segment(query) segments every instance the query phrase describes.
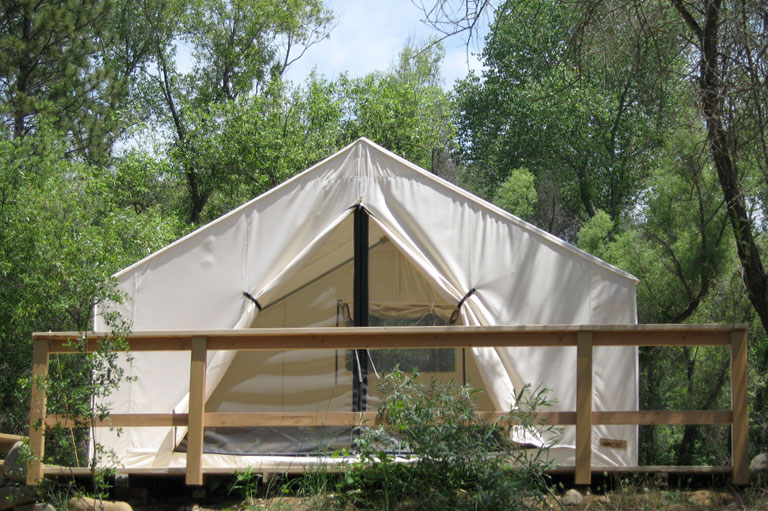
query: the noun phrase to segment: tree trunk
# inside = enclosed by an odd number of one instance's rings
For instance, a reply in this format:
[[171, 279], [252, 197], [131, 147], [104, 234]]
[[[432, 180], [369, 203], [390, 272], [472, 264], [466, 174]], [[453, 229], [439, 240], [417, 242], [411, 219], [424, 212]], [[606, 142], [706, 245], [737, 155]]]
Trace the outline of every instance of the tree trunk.
[[700, 62], [699, 93], [707, 130], [707, 138], [733, 230], [743, 274], [743, 279], [749, 298], [759, 317], [764, 328], [768, 331], [768, 284], [758, 248], [753, 236], [752, 225], [740, 187], [737, 167], [731, 153], [727, 128], [723, 123], [724, 104], [727, 91], [719, 66], [718, 55], [720, 19], [722, 0], [703, 0], [703, 26], [698, 23], [681, 0], [670, 0], [694, 34], [699, 44]]

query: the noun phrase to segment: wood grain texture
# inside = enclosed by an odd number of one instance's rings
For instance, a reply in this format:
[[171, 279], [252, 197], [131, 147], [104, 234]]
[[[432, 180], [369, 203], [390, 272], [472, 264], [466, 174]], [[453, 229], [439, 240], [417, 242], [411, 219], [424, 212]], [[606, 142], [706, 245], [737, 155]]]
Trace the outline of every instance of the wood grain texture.
[[37, 485], [42, 479], [44, 474], [42, 461], [45, 449], [45, 428], [44, 419], [46, 415], [46, 401], [45, 382], [48, 376], [49, 358], [49, 341], [35, 338], [33, 346], [33, 360], [31, 393], [30, 400], [29, 445], [33, 459], [29, 462], [26, 479], [28, 485]]
[[207, 339], [203, 337], [196, 337], [192, 338], [191, 353], [188, 432], [187, 434], [186, 485], [203, 485], [202, 459], [204, 434], [204, 416], [207, 349]]
[[589, 485], [591, 481], [592, 399], [593, 391], [593, 348], [592, 343], [593, 339], [592, 332], [579, 332], [577, 350], [577, 389], [576, 422], [576, 440], [575, 469], [574, 480], [576, 485]]

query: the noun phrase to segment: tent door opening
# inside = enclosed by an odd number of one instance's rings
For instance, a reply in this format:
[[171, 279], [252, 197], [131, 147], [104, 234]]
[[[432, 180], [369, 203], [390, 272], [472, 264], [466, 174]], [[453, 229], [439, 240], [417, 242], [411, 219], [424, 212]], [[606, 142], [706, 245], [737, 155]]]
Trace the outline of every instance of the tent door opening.
[[[330, 232], [313, 254], [294, 269], [270, 295], [259, 297], [263, 308], [249, 325], [253, 328], [447, 325], [457, 302], [446, 297], [409, 257], [398, 248], [363, 208], [356, 208]], [[256, 351], [238, 352], [206, 403], [206, 412], [332, 412], [376, 410], [381, 400], [377, 386], [381, 378], [396, 367], [407, 373], [418, 369], [423, 378], [469, 383], [481, 387], [481, 376], [473, 358], [459, 349], [416, 349], [396, 348], [377, 350], [336, 350]], [[330, 452], [350, 447], [355, 436], [351, 427], [245, 427], [241, 428], [205, 428], [204, 453], [246, 455], [297, 455]], [[483, 392], [481, 408], [490, 411], [494, 409]], [[183, 439], [176, 451], [186, 451], [186, 445]]]

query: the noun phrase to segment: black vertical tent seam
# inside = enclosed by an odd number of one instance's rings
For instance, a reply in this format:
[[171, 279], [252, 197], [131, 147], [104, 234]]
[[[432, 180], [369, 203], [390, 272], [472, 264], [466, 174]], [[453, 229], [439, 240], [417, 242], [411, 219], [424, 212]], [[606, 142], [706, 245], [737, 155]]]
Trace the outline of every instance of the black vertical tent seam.
[[[353, 318], [355, 327], [364, 327], [369, 326], [369, 260], [368, 256], [369, 226], [368, 214], [362, 206], [358, 204], [354, 211], [354, 267], [353, 290]], [[355, 350], [353, 361], [353, 382], [352, 411], [357, 412], [367, 411], [368, 380], [368, 357], [364, 350]]]

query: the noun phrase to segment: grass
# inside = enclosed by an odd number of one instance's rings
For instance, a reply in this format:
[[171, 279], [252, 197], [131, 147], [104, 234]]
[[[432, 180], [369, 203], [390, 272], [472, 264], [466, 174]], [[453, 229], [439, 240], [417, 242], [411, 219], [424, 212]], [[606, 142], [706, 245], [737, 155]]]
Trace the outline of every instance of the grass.
[[[581, 505], [563, 507], [559, 502], [567, 488], [562, 486], [554, 488], [555, 497], [550, 496], [526, 501], [526, 508], [535, 511], [567, 510], [572, 511], [657, 511], [686, 511], [723, 510], [768, 511], [768, 485], [754, 485], [738, 490], [730, 487], [710, 488], [662, 488], [657, 482], [636, 478], [626, 478], [612, 481], [612, 490], [603, 492], [597, 487], [592, 490], [581, 490], [584, 499]], [[266, 484], [257, 484], [254, 495], [243, 499], [211, 499], [197, 502], [197, 510], [238, 511], [308, 511], [312, 510], [341, 511], [351, 511], [361, 509], [381, 509], [377, 507], [365, 507], [343, 495], [328, 490], [337, 484], [338, 475], [311, 474], [308, 479], [301, 477], [276, 477]], [[179, 510], [179, 499], [174, 499], [168, 503], [158, 501], [146, 506], [132, 506], [137, 511], [160, 510]], [[413, 497], [409, 497], [393, 506], [396, 511], [418, 509], [420, 502]]]

